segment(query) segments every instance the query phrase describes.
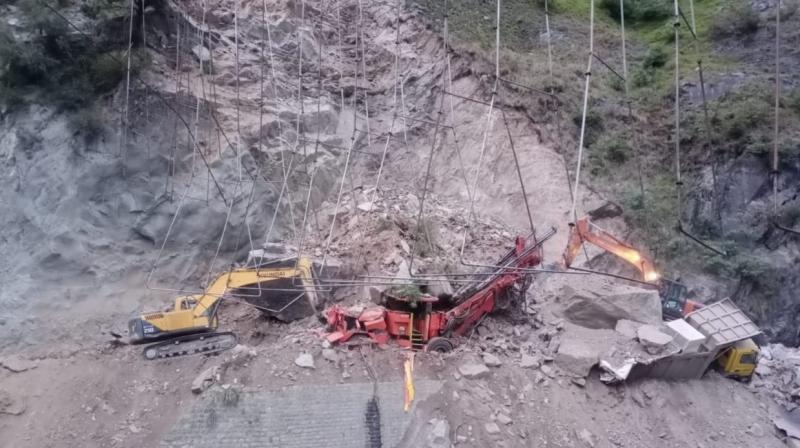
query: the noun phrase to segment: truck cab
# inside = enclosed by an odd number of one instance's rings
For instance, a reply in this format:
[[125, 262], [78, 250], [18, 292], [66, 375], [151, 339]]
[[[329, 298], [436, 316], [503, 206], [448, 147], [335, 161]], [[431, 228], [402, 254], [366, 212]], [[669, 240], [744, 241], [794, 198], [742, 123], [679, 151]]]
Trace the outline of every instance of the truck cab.
[[717, 359], [717, 363], [720, 371], [725, 376], [737, 379], [745, 380], [749, 380], [752, 376], [756, 367], [759, 353], [759, 348], [752, 339], [747, 339], [738, 342], [724, 351]]

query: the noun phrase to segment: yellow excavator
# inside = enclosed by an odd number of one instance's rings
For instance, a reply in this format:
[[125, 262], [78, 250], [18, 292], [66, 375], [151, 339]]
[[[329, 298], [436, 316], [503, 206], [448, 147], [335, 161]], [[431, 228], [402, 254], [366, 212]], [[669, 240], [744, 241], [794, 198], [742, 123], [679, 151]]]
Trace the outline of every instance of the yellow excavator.
[[128, 321], [129, 341], [134, 344], [156, 342], [144, 348], [143, 355], [149, 360], [197, 354], [209, 354], [233, 348], [238, 342], [236, 335], [229, 332], [216, 332], [219, 322], [217, 312], [223, 298], [234, 297], [245, 302], [278, 319], [288, 321], [314, 314], [319, 306], [318, 291], [313, 274], [313, 263], [309, 258], [301, 257], [270, 262], [254, 267], [234, 269], [221, 274], [207, 286], [202, 293], [177, 297], [172, 308], [166, 311], [145, 313]]

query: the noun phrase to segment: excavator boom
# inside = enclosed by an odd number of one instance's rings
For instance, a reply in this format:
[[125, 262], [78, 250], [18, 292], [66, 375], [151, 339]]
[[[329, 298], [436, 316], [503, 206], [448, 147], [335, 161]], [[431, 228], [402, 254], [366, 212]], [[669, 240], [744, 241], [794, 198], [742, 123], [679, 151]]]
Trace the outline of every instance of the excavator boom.
[[577, 221], [571, 229], [567, 248], [563, 257], [565, 266], [570, 267], [584, 242], [589, 242], [600, 248], [617, 256], [636, 268], [640, 273], [642, 281], [654, 284], [660, 280], [660, 276], [651, 260], [644, 256], [636, 249], [616, 238], [608, 232], [590, 222], [587, 216]]

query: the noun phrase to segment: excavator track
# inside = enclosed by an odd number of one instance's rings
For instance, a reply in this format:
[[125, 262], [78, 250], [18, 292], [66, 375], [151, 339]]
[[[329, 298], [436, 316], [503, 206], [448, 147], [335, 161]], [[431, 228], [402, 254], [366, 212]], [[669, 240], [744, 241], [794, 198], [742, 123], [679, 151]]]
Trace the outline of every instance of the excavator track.
[[232, 348], [236, 346], [238, 342], [237, 336], [231, 332], [221, 332], [219, 333], [205, 333], [188, 335], [175, 338], [149, 345], [143, 349], [143, 357], [147, 360], [154, 360], [204, 354], [211, 354], [221, 352]]

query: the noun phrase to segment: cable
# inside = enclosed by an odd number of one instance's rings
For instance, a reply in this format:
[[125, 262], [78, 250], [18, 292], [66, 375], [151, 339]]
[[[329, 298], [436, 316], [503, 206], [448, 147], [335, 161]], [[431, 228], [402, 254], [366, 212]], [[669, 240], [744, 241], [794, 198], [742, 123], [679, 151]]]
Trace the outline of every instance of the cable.
[[572, 226], [577, 220], [577, 206], [579, 199], [579, 188], [582, 163], [582, 156], [584, 149], [586, 126], [586, 120], [590, 87], [592, 63], [594, 59], [594, 0], [590, 0], [589, 48], [589, 53], [586, 72], [585, 70], [585, 81], [580, 131], [577, 164], [573, 186], [572, 205], [570, 215]]
[[780, 82], [781, 78], [780, 63], [780, 1], [776, 5], [776, 22], [775, 45], [775, 80], [774, 117], [774, 124], [772, 166], [773, 212], [773, 219], [777, 220], [778, 214], [778, 191], [779, 157], [779, 123], [780, 95]]
[[638, 180], [639, 184], [642, 207], [645, 211], [644, 217], [648, 217], [643, 176], [642, 152], [638, 137], [638, 132], [633, 128], [634, 118], [632, 107], [632, 101], [630, 95], [630, 84], [627, 60], [627, 53], [625, 23], [624, 4], [624, 0], [620, 0], [620, 18], [621, 40], [622, 54], [623, 74], [625, 102], [627, 107], [628, 117], [628, 130], [631, 136], [637, 163]]
[[[130, 77], [131, 65], [134, 12], [135, 0], [130, 0], [129, 30], [127, 52], [127, 68], [125, 94], [125, 101], [119, 151], [122, 159], [122, 178], [126, 177], [127, 140], [129, 112]], [[144, 17], [144, 12], [142, 9], [142, 14]]]

